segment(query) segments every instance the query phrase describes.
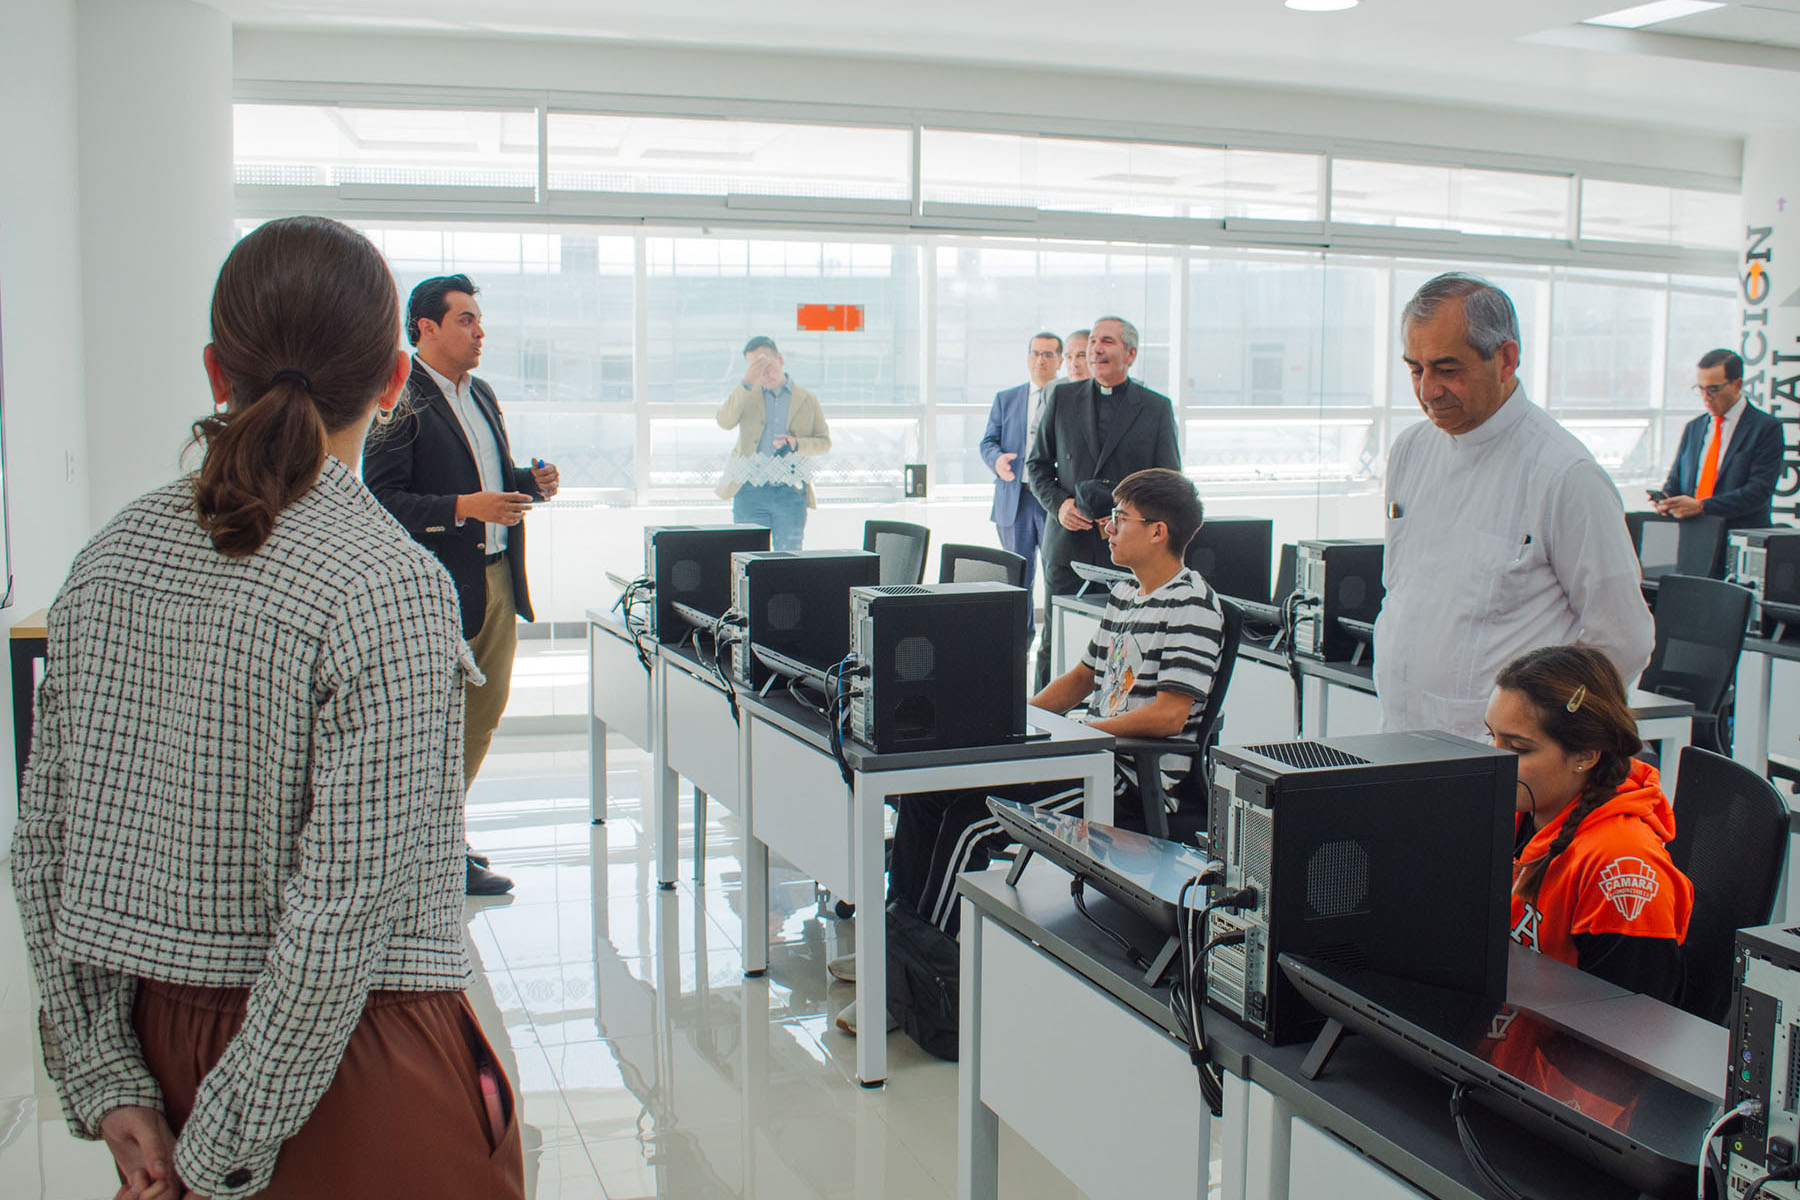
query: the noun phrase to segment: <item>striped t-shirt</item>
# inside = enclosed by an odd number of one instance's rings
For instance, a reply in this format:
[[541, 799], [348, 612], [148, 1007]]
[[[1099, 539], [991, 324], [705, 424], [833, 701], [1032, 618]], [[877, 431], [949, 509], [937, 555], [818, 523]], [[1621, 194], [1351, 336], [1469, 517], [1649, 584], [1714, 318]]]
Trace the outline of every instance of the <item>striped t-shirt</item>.
[[[1141, 595], [1137, 582], [1122, 582], [1112, 589], [1100, 626], [1081, 660], [1094, 674], [1097, 683], [1088, 705], [1092, 717], [1109, 717], [1150, 704], [1159, 691], [1177, 691], [1193, 697], [1181, 737], [1197, 739], [1205, 700], [1210, 692], [1222, 649], [1223, 617], [1217, 595], [1197, 572], [1184, 566], [1174, 577], [1150, 593]], [[1170, 794], [1192, 764], [1188, 758], [1165, 757], [1161, 765], [1165, 794]], [[1120, 758], [1119, 770], [1132, 779], [1132, 764]]]

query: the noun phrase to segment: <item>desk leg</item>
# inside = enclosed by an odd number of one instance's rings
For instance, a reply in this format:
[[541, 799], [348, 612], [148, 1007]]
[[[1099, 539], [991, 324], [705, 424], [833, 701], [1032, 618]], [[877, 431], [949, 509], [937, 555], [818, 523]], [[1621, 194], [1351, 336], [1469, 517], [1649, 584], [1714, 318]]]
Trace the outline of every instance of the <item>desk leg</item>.
[[981, 1100], [981, 1041], [980, 1032], [982, 948], [981, 941], [986, 922], [968, 900], [961, 898], [961, 978], [958, 1083], [959, 1124], [958, 1129], [957, 1200], [993, 1200], [998, 1194], [998, 1116]]
[[1289, 1105], [1254, 1082], [1247, 1085], [1246, 1161], [1244, 1200], [1287, 1200], [1293, 1110]]
[[1223, 1098], [1220, 1128], [1221, 1163], [1221, 1200], [1245, 1200], [1248, 1153], [1249, 1097], [1250, 1083], [1234, 1074], [1226, 1071], [1223, 1075]]
[[1733, 758], [1760, 776], [1766, 776], [1769, 742], [1769, 721], [1772, 696], [1772, 679], [1773, 669], [1771, 656], [1748, 650], [1740, 656], [1737, 680]]
[[696, 784], [694, 790], [694, 822], [695, 826], [694, 841], [694, 878], [696, 885], [703, 885], [705, 881], [706, 834], [708, 799], [707, 794]]
[[738, 730], [738, 787], [743, 845], [743, 935], [741, 941], [744, 971], [750, 977], [762, 976], [767, 971], [769, 947], [769, 890], [767, 846], [757, 834], [754, 816], [755, 807], [752, 784], [752, 718], [744, 715]]
[[1672, 723], [1671, 733], [1659, 739], [1659, 758], [1663, 765], [1659, 775], [1664, 792], [1672, 800], [1677, 794], [1679, 779], [1679, 765], [1682, 752], [1692, 742], [1692, 719]]
[[653, 726], [649, 733], [653, 751], [652, 772], [654, 803], [653, 819], [656, 841], [657, 876], [660, 887], [665, 890], [674, 888], [679, 854], [679, 779], [668, 764], [667, 741], [667, 703], [666, 668], [659, 656], [653, 675]]
[[859, 1028], [857, 1039], [857, 1078], [864, 1087], [880, 1086], [885, 1080], [887, 1002], [885, 941], [884, 798], [863, 772], [853, 774], [853, 830], [855, 927], [856, 1003]]
[[1051, 679], [1058, 678], [1065, 670], [1064, 664], [1066, 660], [1066, 610], [1053, 610], [1053, 596], [1051, 596], [1046, 614], [1051, 623]]
[[1116, 823], [1113, 757], [1109, 754], [1101, 757], [1096, 764], [1084, 778], [1083, 814], [1089, 821], [1110, 825]]

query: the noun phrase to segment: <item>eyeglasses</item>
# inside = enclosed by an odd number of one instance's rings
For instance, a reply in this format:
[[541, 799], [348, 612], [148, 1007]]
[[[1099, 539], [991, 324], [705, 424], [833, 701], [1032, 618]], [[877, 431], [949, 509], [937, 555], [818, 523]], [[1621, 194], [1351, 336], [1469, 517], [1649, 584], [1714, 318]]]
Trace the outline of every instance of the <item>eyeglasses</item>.
[[1109, 521], [1116, 524], [1127, 521], [1136, 521], [1147, 524], [1159, 523], [1152, 519], [1131, 516], [1119, 509], [1114, 509], [1108, 516]]
[[1693, 385], [1692, 390], [1695, 394], [1710, 398], [1715, 398], [1724, 391], [1742, 381], [1729, 381], [1725, 383], [1709, 385]]

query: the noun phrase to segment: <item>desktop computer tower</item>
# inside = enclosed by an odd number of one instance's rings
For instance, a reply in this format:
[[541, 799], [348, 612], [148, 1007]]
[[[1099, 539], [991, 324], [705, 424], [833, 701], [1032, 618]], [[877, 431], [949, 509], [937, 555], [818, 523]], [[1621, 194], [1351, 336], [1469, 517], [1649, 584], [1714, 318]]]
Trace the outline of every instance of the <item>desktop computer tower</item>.
[[1273, 544], [1273, 520], [1257, 518], [1208, 518], [1184, 552], [1186, 564], [1202, 575], [1213, 589], [1227, 597], [1262, 602], [1270, 595], [1270, 572]]
[[939, 749], [1018, 742], [1026, 736], [1025, 606], [1030, 599], [1024, 590], [999, 583], [979, 583], [859, 587], [850, 591], [851, 648], [865, 674], [850, 704], [851, 736], [878, 752]]
[[647, 527], [644, 532], [645, 560], [644, 575], [654, 586], [653, 631], [659, 643], [675, 644], [683, 640], [693, 628], [672, 607], [678, 602], [716, 618], [731, 604], [731, 555], [738, 551], [768, 550], [771, 532], [766, 527], [751, 525], [686, 525]]
[[732, 606], [744, 623], [740, 638], [731, 645], [730, 666], [734, 680], [743, 687], [760, 688], [771, 672], [752, 652], [752, 643], [823, 672], [843, 659], [849, 648], [848, 594], [852, 588], [879, 581], [879, 555], [861, 550], [823, 551], [765, 551], [733, 553], [730, 560]]
[[1751, 591], [1753, 596], [1748, 631], [1752, 636], [1772, 636], [1783, 623], [1800, 629], [1800, 530], [1783, 527], [1733, 530], [1728, 536], [1727, 579]]
[[[1783, 924], [1739, 930], [1736, 935], [1732, 1005], [1728, 1016], [1729, 1050], [1727, 1057], [1725, 1103], [1727, 1110], [1749, 1100], [1760, 1104], [1726, 1140], [1727, 1196], [1741, 1197], [1765, 1174], [1793, 1165], [1796, 1145], [1800, 1145], [1800, 932]], [[1800, 1195], [1800, 1181], [1767, 1183], [1761, 1194], [1769, 1200], [1792, 1200]]]
[[1215, 949], [1207, 964], [1207, 997], [1213, 1005], [1274, 1045], [1297, 1041], [1313, 1034], [1322, 1020], [1275, 965], [1278, 953], [1292, 953], [1348, 968], [1378, 971], [1496, 999], [1505, 997], [1510, 879], [1517, 770], [1516, 755], [1437, 731], [1218, 748], [1214, 751], [1209, 814], [1212, 847], [1226, 861], [1226, 889], [1255, 888], [1255, 907], [1210, 915], [1208, 937], [1242, 930], [1245, 941]]
[[1297, 653], [1320, 661], [1338, 662], [1351, 660], [1364, 640], [1340, 624], [1340, 618], [1373, 626], [1385, 595], [1382, 577], [1384, 546], [1380, 540], [1317, 539], [1296, 543], [1296, 590], [1300, 595], [1295, 605], [1294, 644]]

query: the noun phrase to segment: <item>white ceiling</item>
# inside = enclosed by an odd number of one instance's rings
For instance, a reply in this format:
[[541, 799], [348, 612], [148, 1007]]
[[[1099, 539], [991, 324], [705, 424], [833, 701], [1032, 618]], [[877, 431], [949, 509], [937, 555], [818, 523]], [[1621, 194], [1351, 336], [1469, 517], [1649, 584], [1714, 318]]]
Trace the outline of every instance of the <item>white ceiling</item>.
[[1125, 72], [1297, 87], [1648, 121], [1740, 133], [1792, 123], [1800, 112], [1800, 0], [1755, 0], [1639, 32], [1580, 26], [1579, 20], [1630, 4], [1624, 0], [1369, 0], [1344, 13], [1307, 14], [1286, 10], [1278, 0], [1123, 0], [1109, 4], [1062, 0], [916, 0], [900, 5], [841, 0], [773, 0], [754, 6], [735, 0], [675, 0], [658, 5], [622, 0], [209, 0], [241, 25], [262, 28], [592, 39]]

